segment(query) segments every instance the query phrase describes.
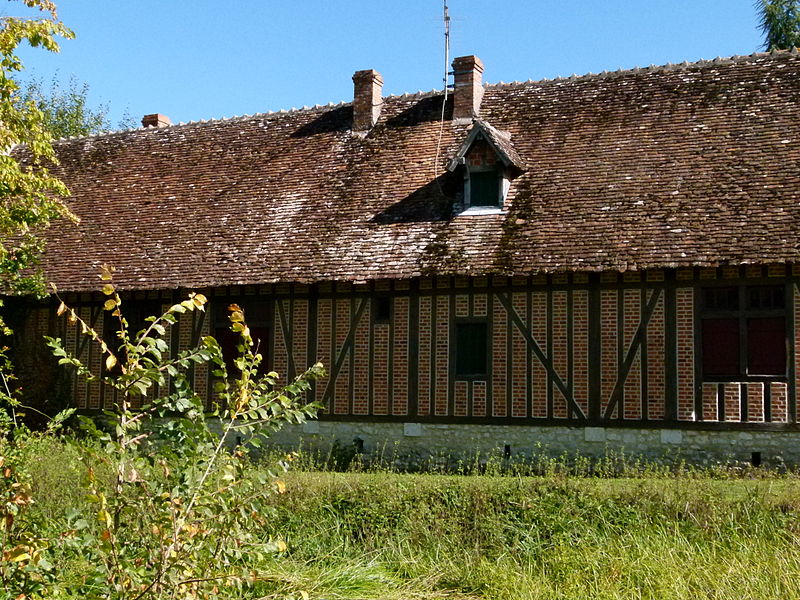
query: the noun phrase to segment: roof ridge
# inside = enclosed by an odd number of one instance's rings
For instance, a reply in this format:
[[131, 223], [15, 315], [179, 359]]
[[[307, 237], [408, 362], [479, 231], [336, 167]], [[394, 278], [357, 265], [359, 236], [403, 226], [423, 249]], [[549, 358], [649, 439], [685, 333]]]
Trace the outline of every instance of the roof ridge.
[[[790, 50], [773, 50], [766, 52], [757, 52], [747, 55], [736, 55], [711, 59], [701, 59], [692, 62], [686, 61], [679, 63], [667, 63], [663, 65], [636, 66], [628, 69], [620, 69], [598, 73], [591, 72], [581, 75], [560, 76], [535, 80], [489, 83], [484, 84], [485, 88], [504, 88], [547, 83], [582, 80], [590, 80], [643, 72], [662, 72], [670, 70], [717, 64], [754, 61], [762, 58], [800, 53], [798, 47]], [[112, 130], [84, 136], [72, 136], [54, 139], [53, 144], [85, 140], [98, 139], [132, 132], [214, 124], [225, 122], [234, 122], [260, 118], [279, 118], [300, 113], [336, 108], [352, 104], [352, 102], [342, 101], [302, 107], [215, 118], [174, 123], [160, 127], [135, 127], [117, 130]], [[428, 91], [408, 92], [400, 94], [389, 94], [383, 99], [397, 99], [424, 98], [444, 93], [444, 89], [434, 89]]]
[[[134, 132], [154, 130], [155, 131], [178, 127], [193, 126], [242, 121], [259, 118], [278, 118], [305, 112], [330, 109], [351, 105], [353, 101], [341, 101], [337, 103], [331, 102], [324, 104], [316, 104], [312, 106], [304, 106], [299, 108], [283, 109], [278, 110], [216, 118], [204, 119], [173, 123], [159, 127], [134, 127], [125, 129], [106, 131], [90, 135], [62, 137], [53, 140], [52, 144], [82, 140], [87, 140]], [[423, 98], [443, 93], [444, 90], [433, 89], [428, 91], [408, 92], [401, 94], [389, 94], [382, 99], [394, 99]]]
[[352, 102], [341, 101], [337, 103], [331, 102], [323, 105], [317, 104], [310, 106], [305, 105], [299, 108], [284, 109], [224, 117], [177, 122], [158, 127], [134, 127], [125, 129], [105, 131], [93, 134], [80, 136], [71, 136], [54, 139], [51, 143], [72, 142], [78, 140], [88, 140], [133, 132], [150, 131], [158, 131], [173, 128], [191, 126], [196, 126], [228, 122], [244, 121], [259, 118], [278, 118], [299, 113], [335, 108], [352, 104]]
[[727, 64], [754, 61], [763, 58], [790, 54], [795, 55], [800, 53], [800, 49], [793, 48], [789, 50], [773, 50], [765, 52], [757, 52], [747, 55], [734, 55], [726, 57], [718, 57], [711, 59], [700, 59], [692, 62], [686, 61], [679, 63], [668, 63], [661, 65], [637, 66], [626, 69], [617, 69], [613, 71], [605, 70], [599, 73], [590, 72], [580, 75], [574, 73], [569, 76], [559, 76], [552, 78], [543, 78], [539, 80], [528, 79], [527, 81], [499, 82], [485, 85], [486, 88], [515, 87], [525, 85], [557, 82], [581, 80], [589, 80], [620, 76], [633, 73], [648, 72], [664, 72], [677, 69], [683, 69], [714, 64]]

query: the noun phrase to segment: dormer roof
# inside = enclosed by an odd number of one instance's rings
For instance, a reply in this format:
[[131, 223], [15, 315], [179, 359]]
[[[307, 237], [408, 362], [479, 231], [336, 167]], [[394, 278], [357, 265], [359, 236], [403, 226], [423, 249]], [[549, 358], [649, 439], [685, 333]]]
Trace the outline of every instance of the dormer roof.
[[493, 127], [485, 121], [475, 118], [469, 131], [453, 157], [447, 164], [447, 169], [453, 173], [464, 161], [474, 143], [479, 140], [485, 140], [501, 160], [504, 166], [519, 175], [526, 170], [525, 164], [513, 146], [511, 139], [511, 133], [507, 131], [501, 131]]

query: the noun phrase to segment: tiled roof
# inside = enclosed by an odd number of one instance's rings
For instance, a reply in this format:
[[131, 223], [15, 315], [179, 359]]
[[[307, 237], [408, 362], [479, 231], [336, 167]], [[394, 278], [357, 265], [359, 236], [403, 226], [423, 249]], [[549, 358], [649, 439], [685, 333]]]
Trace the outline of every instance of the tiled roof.
[[540, 82], [486, 86], [480, 119], [506, 133], [527, 170], [512, 182], [505, 215], [453, 216], [463, 178], [444, 169], [464, 140], [470, 123], [440, 121], [442, 94], [432, 93], [385, 98], [379, 122], [365, 137], [351, 133], [352, 107], [347, 105], [115, 133], [57, 143], [62, 176], [74, 194], [69, 203], [82, 220], [77, 227], [62, 222], [50, 228], [44, 266], [47, 276], [65, 290], [94, 290], [98, 265], [107, 262], [117, 267], [117, 283], [124, 288], [172, 288], [285, 281], [352, 280], [412, 277], [427, 274], [519, 274], [574, 270], [622, 270], [661, 267], [798, 261], [800, 252], [800, 54], [778, 53]]

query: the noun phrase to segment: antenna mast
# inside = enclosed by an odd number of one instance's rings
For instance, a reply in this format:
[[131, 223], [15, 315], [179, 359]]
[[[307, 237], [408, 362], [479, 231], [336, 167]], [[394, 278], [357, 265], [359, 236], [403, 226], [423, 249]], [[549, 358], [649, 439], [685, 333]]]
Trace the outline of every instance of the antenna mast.
[[443, 0], [443, 10], [444, 32], [445, 41], [444, 64], [444, 75], [443, 79], [444, 87], [444, 98], [446, 103], [448, 92], [449, 57], [450, 47], [450, 21], [449, 10], [447, 4], [447, 0]]
[[438, 177], [439, 164], [438, 164], [444, 128], [445, 114], [448, 96], [449, 59], [450, 31], [450, 18], [447, 4], [447, 0], [443, 0], [443, 14], [445, 38], [444, 67], [444, 75], [443, 79], [444, 87], [444, 99], [442, 103], [441, 119], [436, 151], [433, 162], [433, 177], [441, 194], [443, 193]]

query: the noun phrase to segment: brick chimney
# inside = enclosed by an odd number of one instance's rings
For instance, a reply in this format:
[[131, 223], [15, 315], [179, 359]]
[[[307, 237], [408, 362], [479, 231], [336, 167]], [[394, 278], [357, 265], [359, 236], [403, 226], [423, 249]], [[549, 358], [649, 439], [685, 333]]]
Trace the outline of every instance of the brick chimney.
[[353, 120], [353, 131], [366, 131], [373, 127], [378, 120], [382, 106], [382, 94], [383, 78], [377, 71], [371, 69], [358, 71], [352, 77], [354, 85]]
[[484, 69], [482, 61], [475, 55], [454, 58], [452, 65], [454, 77], [454, 95], [453, 119], [471, 119], [479, 116], [484, 90], [482, 83], [482, 76]]
[[153, 114], [145, 115], [142, 119], [142, 126], [146, 128], [149, 127], [163, 127], [168, 126], [172, 124], [170, 120], [167, 116], [161, 114]]

